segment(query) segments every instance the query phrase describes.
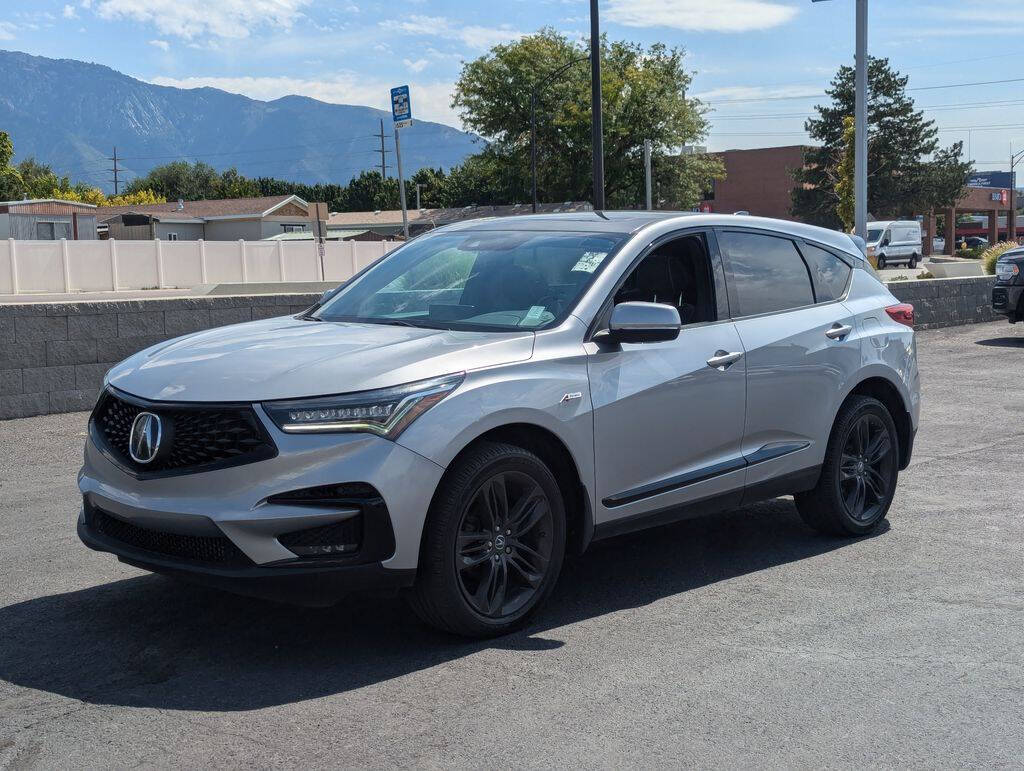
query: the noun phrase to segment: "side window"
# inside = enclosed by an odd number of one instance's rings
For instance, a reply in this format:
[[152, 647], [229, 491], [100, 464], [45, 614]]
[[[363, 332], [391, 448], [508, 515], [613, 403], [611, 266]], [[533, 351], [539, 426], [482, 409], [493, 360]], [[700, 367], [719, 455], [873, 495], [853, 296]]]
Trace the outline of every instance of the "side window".
[[847, 264], [831, 253], [813, 245], [805, 243], [801, 245], [801, 250], [809, 267], [815, 287], [815, 292], [818, 302], [828, 302], [839, 299], [844, 293], [852, 270]]
[[633, 301], [653, 302], [674, 305], [679, 311], [683, 325], [717, 320], [713, 273], [704, 235], [695, 234], [675, 239], [660, 246], [636, 266], [616, 293], [614, 303]]
[[726, 265], [736, 307], [731, 308], [734, 316], [746, 316], [781, 311], [813, 304], [814, 298], [811, 283], [806, 266], [793, 241], [786, 238], [753, 233], [733, 232], [725, 231], [718, 234], [719, 243], [726, 260]]

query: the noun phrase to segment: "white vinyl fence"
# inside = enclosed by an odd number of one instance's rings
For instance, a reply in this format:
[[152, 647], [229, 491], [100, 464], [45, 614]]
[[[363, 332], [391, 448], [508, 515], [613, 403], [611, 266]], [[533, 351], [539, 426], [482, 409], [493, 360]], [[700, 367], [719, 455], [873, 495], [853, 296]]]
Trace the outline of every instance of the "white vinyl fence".
[[321, 281], [343, 281], [398, 246], [399, 242], [326, 241], [322, 264], [315, 241], [117, 241], [20, 241], [0, 239], [0, 294], [125, 290], [160, 288], [189, 288], [204, 284]]

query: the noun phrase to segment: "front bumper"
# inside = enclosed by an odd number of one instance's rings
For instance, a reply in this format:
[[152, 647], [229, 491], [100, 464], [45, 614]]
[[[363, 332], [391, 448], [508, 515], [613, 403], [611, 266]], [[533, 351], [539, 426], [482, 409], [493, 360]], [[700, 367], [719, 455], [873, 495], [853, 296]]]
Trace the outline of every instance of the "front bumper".
[[347, 594], [356, 591], [382, 591], [397, 590], [411, 585], [417, 572], [413, 569], [403, 570], [385, 568], [379, 563], [344, 565], [318, 565], [263, 567], [255, 565], [235, 567], [217, 567], [170, 558], [127, 546], [94, 530], [87, 522], [83, 512], [78, 521], [77, 532], [83, 543], [91, 549], [116, 555], [120, 561], [138, 568], [238, 594], [311, 607], [324, 607], [332, 605]]
[[[84, 503], [78, 526], [79, 537], [91, 548], [112, 553], [125, 562], [149, 570], [176, 575], [242, 593], [317, 605], [335, 601], [348, 590], [409, 585], [415, 573], [424, 520], [443, 467], [389, 440], [366, 434], [289, 434], [279, 431], [257, 406], [256, 411], [279, 450], [273, 458], [203, 472], [141, 478], [128, 473], [89, 437], [79, 483]], [[299, 556], [278, 540], [288, 534], [339, 524], [354, 516], [355, 508], [270, 501], [271, 497], [308, 488], [354, 483], [371, 486], [384, 503], [373, 511], [362, 510], [364, 546], [354, 553]], [[119, 539], [90, 524], [89, 512], [94, 509], [138, 531], [206, 542], [226, 539], [240, 558], [224, 564], [154, 549], [148, 539]]]
[[1010, 316], [1012, 320], [1020, 320], [1020, 315], [1022, 308], [1021, 299], [1024, 294], [1024, 285], [997, 284], [992, 290], [992, 306], [995, 313]]

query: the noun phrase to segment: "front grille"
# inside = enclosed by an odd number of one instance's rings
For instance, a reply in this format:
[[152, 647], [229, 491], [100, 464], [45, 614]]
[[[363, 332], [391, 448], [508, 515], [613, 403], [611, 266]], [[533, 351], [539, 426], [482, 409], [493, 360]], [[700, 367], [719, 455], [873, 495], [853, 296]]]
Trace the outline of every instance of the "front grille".
[[992, 290], [992, 303], [994, 307], [1005, 307], [1008, 303], [1008, 291], [1005, 289], [996, 288]]
[[194, 562], [230, 566], [242, 566], [254, 563], [225, 536], [199, 536], [175, 534], [144, 528], [112, 516], [100, 509], [90, 508], [88, 512], [88, 524], [97, 532], [111, 539], [139, 550], [155, 554]]
[[[119, 394], [109, 389], [101, 397], [92, 416], [94, 434], [100, 443], [121, 465], [139, 476], [161, 476], [209, 470], [267, 459], [277, 455], [276, 447], [257, 417], [251, 406], [223, 404], [178, 404], [151, 402]], [[153, 461], [147, 464], [139, 464], [130, 457], [129, 448], [132, 425], [139, 413], [144, 411], [156, 414], [161, 420], [163, 430], [160, 449]]]

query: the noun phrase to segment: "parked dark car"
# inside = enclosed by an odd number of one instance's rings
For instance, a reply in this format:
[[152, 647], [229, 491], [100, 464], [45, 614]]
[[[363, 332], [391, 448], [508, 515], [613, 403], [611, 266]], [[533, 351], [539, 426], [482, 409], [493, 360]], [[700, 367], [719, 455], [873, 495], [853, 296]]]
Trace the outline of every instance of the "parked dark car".
[[992, 305], [995, 312], [1007, 316], [1011, 324], [1024, 320], [1024, 271], [1024, 247], [1009, 250], [1000, 256], [996, 264], [996, 283], [992, 290]]

